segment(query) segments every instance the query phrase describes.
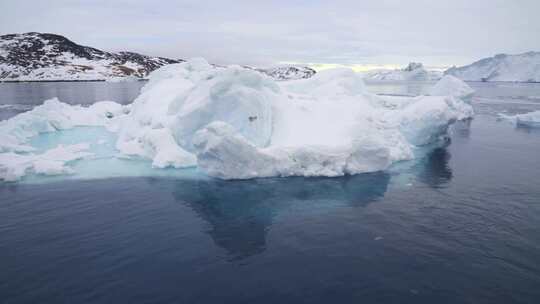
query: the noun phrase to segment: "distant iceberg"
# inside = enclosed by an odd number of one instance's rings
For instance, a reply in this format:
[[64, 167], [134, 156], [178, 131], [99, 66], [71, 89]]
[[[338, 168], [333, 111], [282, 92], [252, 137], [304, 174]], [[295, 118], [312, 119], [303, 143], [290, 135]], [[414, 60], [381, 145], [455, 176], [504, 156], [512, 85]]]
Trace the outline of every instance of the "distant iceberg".
[[508, 120], [514, 123], [519, 126], [529, 127], [534, 128], [540, 128], [540, 111], [534, 111], [527, 113], [523, 114], [511, 115], [500, 114], [499, 117], [503, 119]]
[[[0, 123], [0, 180], [16, 180], [28, 174], [57, 174], [70, 173], [69, 166], [72, 162], [91, 157], [92, 152], [83, 145], [59, 147], [61, 156], [56, 150], [37, 153], [28, 142], [41, 133], [70, 129], [79, 126], [100, 126], [117, 135], [115, 146], [120, 157], [150, 160], [154, 168], [176, 168], [197, 167], [211, 176], [226, 179], [240, 179], [277, 176], [337, 176], [385, 170], [395, 162], [412, 159], [416, 148], [435, 142], [447, 135], [448, 127], [455, 121], [472, 117], [473, 110], [466, 100], [470, 94], [468, 86], [458, 79], [444, 80], [435, 87], [430, 96], [406, 97], [378, 96], [367, 92], [361, 76], [348, 69], [324, 70], [311, 78], [277, 83], [272, 78], [255, 71], [237, 66], [223, 67], [212, 66], [202, 59], [193, 59], [184, 63], [168, 65], [153, 72], [137, 99], [129, 107], [110, 102], [99, 102], [89, 107], [71, 106], [56, 100], [50, 100], [32, 110]], [[40, 165], [43, 160], [52, 160], [45, 169]]]
[[367, 72], [363, 75], [366, 80], [373, 80], [396, 81], [435, 81], [441, 79], [443, 72], [430, 70], [425, 69], [422, 63], [411, 62], [408, 66], [402, 69], [396, 69], [392, 70], [388, 69], [379, 69]]
[[526, 53], [514, 55], [500, 54], [477, 61], [469, 65], [461, 67], [454, 67], [445, 71], [445, 75], [452, 75], [465, 81], [483, 81], [487, 82], [492, 81], [521, 82], [540, 82], [540, 52], [528, 52]]

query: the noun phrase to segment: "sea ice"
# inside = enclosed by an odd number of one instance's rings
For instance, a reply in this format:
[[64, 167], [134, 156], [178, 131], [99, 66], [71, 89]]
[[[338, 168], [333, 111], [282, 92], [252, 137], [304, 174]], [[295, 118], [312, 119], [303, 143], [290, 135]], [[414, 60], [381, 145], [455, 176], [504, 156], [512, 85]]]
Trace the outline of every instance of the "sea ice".
[[29, 144], [30, 139], [43, 133], [54, 132], [71, 129], [78, 126], [102, 126], [115, 130], [117, 122], [129, 112], [129, 106], [125, 106], [109, 101], [98, 102], [88, 107], [69, 105], [55, 98], [47, 101], [32, 110], [18, 115], [8, 120], [0, 121], [0, 180], [17, 180], [30, 173], [49, 175], [72, 173], [71, 169], [66, 166], [71, 162], [92, 154], [84, 151], [88, 149], [88, 144], [83, 144], [64, 146], [60, 145], [43, 153], [36, 153], [36, 149]]
[[59, 146], [40, 154], [19, 154], [12, 152], [0, 153], [0, 180], [11, 181], [15, 181], [20, 179], [30, 173], [45, 175], [51, 175], [70, 174], [74, 171], [67, 166], [68, 163], [92, 155], [92, 153], [85, 152], [90, 146], [86, 144], [76, 144], [78, 145]]
[[111, 101], [103, 101], [95, 103], [88, 107], [79, 106], [75, 106], [60, 102], [57, 98], [47, 100], [41, 105], [36, 107], [30, 111], [22, 113], [8, 120], [0, 121], [0, 152], [29, 152], [34, 149], [26, 143], [29, 139], [42, 133], [70, 129], [76, 126], [106, 126], [109, 128], [114, 129], [119, 117], [123, 116], [129, 112], [129, 106], [123, 106]]

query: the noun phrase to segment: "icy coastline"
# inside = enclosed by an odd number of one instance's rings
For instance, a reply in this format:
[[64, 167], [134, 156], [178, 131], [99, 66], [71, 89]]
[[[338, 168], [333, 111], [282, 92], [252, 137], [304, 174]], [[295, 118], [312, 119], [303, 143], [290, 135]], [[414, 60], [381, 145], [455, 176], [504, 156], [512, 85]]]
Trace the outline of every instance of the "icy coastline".
[[414, 158], [414, 150], [445, 137], [449, 126], [456, 121], [472, 117], [473, 111], [469, 103], [473, 90], [459, 79], [444, 77], [433, 89], [430, 96], [406, 97], [379, 96], [366, 92], [361, 76], [348, 69], [337, 69], [320, 72], [308, 79], [278, 82], [258, 72], [237, 66], [214, 67], [202, 59], [193, 59], [184, 63], [168, 65], [154, 71], [133, 104], [124, 106], [111, 102], [99, 102], [89, 107], [71, 106], [56, 100], [50, 100], [32, 110], [0, 123], [0, 180], [11, 181], [18, 180], [29, 174], [53, 175], [74, 173], [70, 164], [93, 157], [93, 150], [85, 144], [60, 146], [40, 154], [29, 144], [30, 139], [47, 132], [60, 132], [80, 126], [96, 126], [105, 128], [117, 136], [115, 145], [117, 157], [148, 160], [155, 169], [197, 167], [208, 175], [224, 179], [240, 179], [279, 176], [337, 176], [384, 170], [396, 162]]

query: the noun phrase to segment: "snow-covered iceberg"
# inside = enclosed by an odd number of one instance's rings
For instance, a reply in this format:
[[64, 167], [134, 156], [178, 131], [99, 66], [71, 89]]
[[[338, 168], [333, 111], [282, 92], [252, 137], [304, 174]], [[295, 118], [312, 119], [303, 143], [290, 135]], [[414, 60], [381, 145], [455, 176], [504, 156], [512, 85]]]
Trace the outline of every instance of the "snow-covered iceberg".
[[367, 80], [398, 81], [435, 81], [441, 79], [443, 73], [439, 71], [429, 70], [425, 69], [422, 63], [411, 62], [407, 67], [400, 69], [380, 69], [369, 71], [364, 74], [364, 78]]
[[[472, 107], [464, 100], [463, 83], [457, 79], [443, 82], [433, 90], [431, 96], [405, 97], [379, 96], [368, 93], [360, 75], [348, 69], [327, 70], [316, 74], [311, 78], [277, 83], [269, 77], [258, 72], [237, 66], [225, 67], [212, 66], [202, 59], [194, 59], [184, 63], [169, 65], [154, 72], [136, 100], [128, 107], [109, 102], [101, 102], [88, 107], [72, 106], [51, 100], [29, 112], [0, 123], [0, 160], [20, 155], [25, 156], [25, 162], [31, 164], [43, 159], [28, 143], [31, 138], [41, 133], [67, 129], [77, 126], [102, 126], [117, 134], [116, 147], [121, 158], [150, 159], [154, 168], [180, 168], [197, 166], [209, 175], [225, 179], [238, 179], [277, 176], [336, 176], [384, 170], [395, 162], [412, 159], [416, 148], [432, 143], [445, 136], [451, 123], [472, 116]], [[14, 171], [9, 161], [0, 161], [0, 179], [17, 179], [28, 173], [48, 172], [30, 164]], [[87, 157], [82, 146], [71, 149], [76, 155], [59, 159], [63, 166], [74, 160]], [[54, 173], [70, 171], [59, 165]]]
[[526, 53], [513, 55], [503, 54], [498, 54], [493, 57], [485, 58], [463, 67], [453, 67], [444, 72], [447, 75], [452, 75], [465, 81], [483, 81], [487, 82], [494, 81], [521, 82], [540, 82], [540, 52], [528, 52]]

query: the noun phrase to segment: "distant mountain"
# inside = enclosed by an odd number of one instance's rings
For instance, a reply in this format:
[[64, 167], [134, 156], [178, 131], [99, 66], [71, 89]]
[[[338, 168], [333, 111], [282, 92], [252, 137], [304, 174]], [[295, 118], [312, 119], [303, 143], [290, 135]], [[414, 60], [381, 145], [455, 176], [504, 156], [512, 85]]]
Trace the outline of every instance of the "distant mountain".
[[480, 60], [464, 67], [455, 67], [448, 69], [445, 73], [456, 77], [466, 81], [497, 81], [520, 82], [540, 82], [540, 52], [528, 52], [523, 54], [513, 55], [501, 54]]
[[257, 70], [277, 80], [291, 80], [304, 79], [312, 77], [316, 72], [316, 71], [308, 67], [302, 66], [278, 66], [264, 69], [260, 68]]
[[402, 69], [397, 69], [393, 70], [383, 69], [375, 70], [364, 73], [364, 78], [368, 80], [380, 80], [403, 81], [426, 81], [439, 80], [442, 76], [442, 72], [436, 71], [429, 71], [425, 69], [422, 63], [411, 62], [408, 66]]
[[[164, 65], [183, 62], [184, 60], [159, 57], [152, 57], [132, 52], [120, 52], [116, 53], [103, 51], [95, 48], [80, 45], [60, 35], [52, 34], [31, 32], [22, 34], [12, 34], [0, 36], [0, 81], [42, 81], [105, 80], [140, 79], [145, 78], [148, 74]], [[277, 80], [285, 80], [307, 78], [311, 77], [316, 72], [308, 67], [282, 66], [265, 69], [253, 69], [270, 76]]]
[[0, 36], [0, 80], [106, 80], [125, 77], [142, 78], [163, 65], [182, 62], [183, 61], [159, 57], [152, 57], [130, 52], [124, 52], [114, 53], [102, 51], [91, 47], [81, 46], [62, 36], [53, 34], [34, 33], [14, 34]]

